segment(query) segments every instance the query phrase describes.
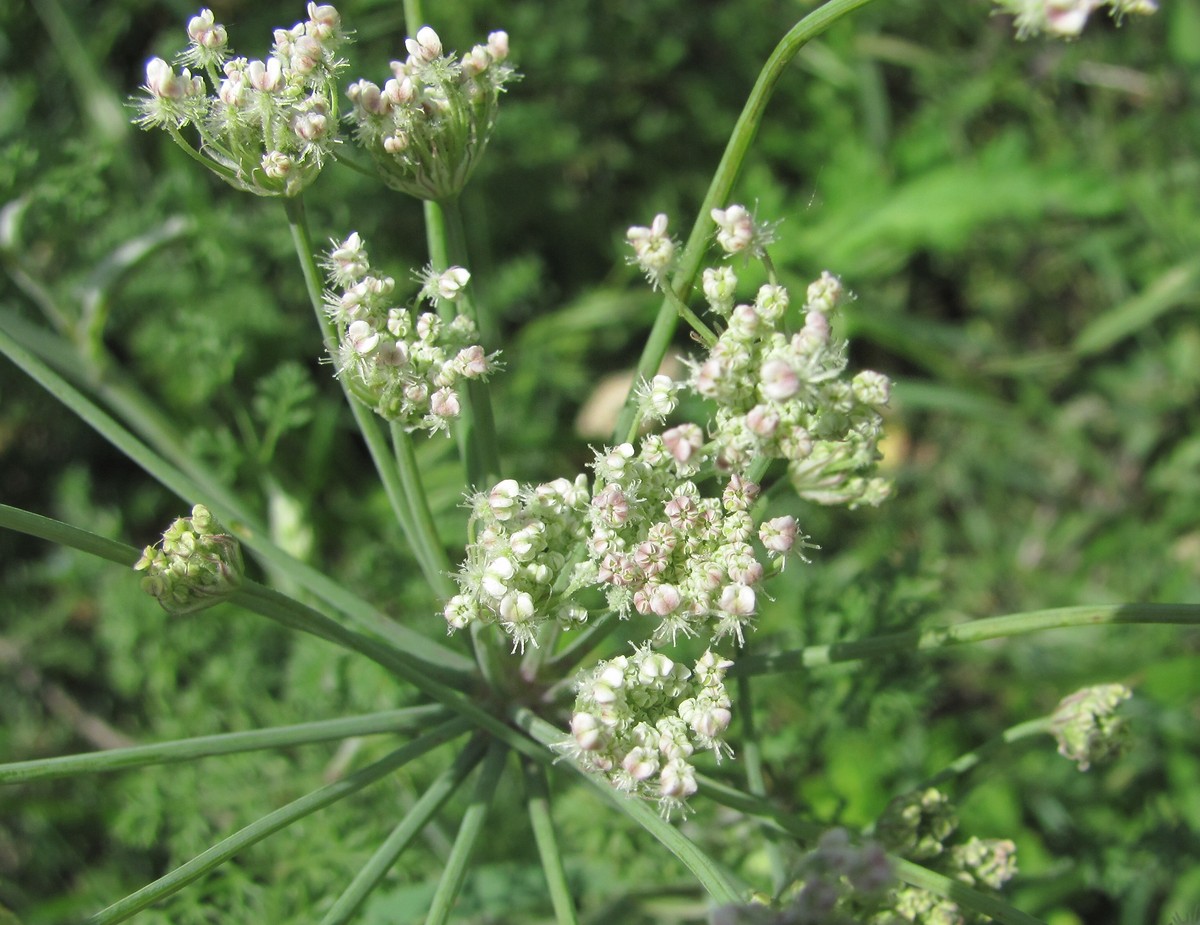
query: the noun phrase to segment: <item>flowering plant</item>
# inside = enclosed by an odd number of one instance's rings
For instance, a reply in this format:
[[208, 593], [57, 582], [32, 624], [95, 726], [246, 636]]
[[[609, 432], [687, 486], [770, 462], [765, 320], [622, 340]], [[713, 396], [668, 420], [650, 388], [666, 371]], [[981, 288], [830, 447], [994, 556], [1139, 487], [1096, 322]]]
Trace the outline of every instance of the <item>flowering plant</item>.
[[[775, 578], [819, 563], [819, 537], [805, 534], [805, 505], [876, 508], [894, 491], [880, 467], [892, 381], [854, 362], [840, 315], [852, 296], [835, 272], [814, 270], [797, 288], [773, 263], [779, 226], [735, 199], [734, 182], [770, 91], [799, 49], [867, 0], [832, 0], [789, 31], [753, 93], [686, 243], [673, 238], [665, 212], [625, 231], [630, 258], [664, 302], [610, 439], [594, 449], [590, 466], [541, 482], [520, 480], [502, 458], [489, 385], [506, 373], [502, 325], [477, 291], [459, 199], [490, 141], [506, 88], [516, 79], [506, 31], [494, 31], [460, 58], [415, 14], [390, 80], [341, 82], [352, 32], [334, 6], [308, 3], [304, 21], [275, 32], [271, 52], [261, 61], [232, 56], [226, 28], [204, 9], [187, 24], [188, 46], [173, 63], [150, 59], [135, 121], [168, 137], [236, 190], [281, 199], [322, 342], [312, 353], [333, 371], [382, 483], [387, 503], [438, 608], [397, 621], [293, 555], [244, 500], [137, 414], [118, 422], [5, 333], [0, 343], [10, 357], [193, 507], [144, 553], [5, 506], [3, 525], [91, 551], [144, 572], [142, 586], [175, 618], [227, 602], [372, 661], [415, 705], [389, 715], [259, 732], [202, 747], [231, 751], [387, 732], [420, 733], [397, 749], [252, 823], [91, 917], [94, 924], [122, 921], [174, 894], [280, 828], [389, 776], [440, 745], [472, 735], [350, 882], [322, 901], [325, 923], [350, 921], [418, 833], [478, 768], [474, 788], [428, 908], [428, 922], [448, 920], [510, 755], [521, 757], [541, 867], [558, 922], [579, 920], [548, 801], [551, 779], [587, 786], [665, 846], [711, 896], [713, 921], [872, 922], [1036, 921], [996, 895], [1017, 873], [1014, 842], [959, 834], [958, 816], [940, 787], [974, 766], [975, 752], [894, 799], [873, 824], [851, 834], [827, 814], [785, 812], [766, 783], [753, 722], [752, 678], [772, 673], [1128, 616], [1112, 610], [1053, 611], [794, 649], [761, 648], [755, 636]], [[429, 261], [407, 296], [353, 227], [333, 227], [323, 254], [314, 247], [302, 196], [322, 172], [342, 162], [421, 202], [429, 229]], [[1116, 756], [1124, 726], [1114, 713], [1129, 690], [1110, 685], [1086, 689], [1004, 740], [1051, 733], [1081, 769]], [[715, 803], [752, 819], [771, 870], [772, 896], [752, 890], [753, 864], [733, 870], [679, 824]], [[0, 765], [0, 783], [198, 756], [195, 739], [150, 748]], [[463, 544], [435, 515], [420, 458], [434, 436], [451, 436], [461, 469]], [[1100, 3], [1000, 2], [1021, 35], [1075, 36]], [[679, 376], [660, 371], [674, 330], [682, 320], [693, 338]], [[279, 589], [247, 578], [242, 545]], [[1152, 11], [1154, 3], [1113, 1], [1113, 16]], [[779, 841], [805, 849], [789, 871]], [[1171, 619], [1195, 623], [1195, 611], [1176, 609]], [[1166, 620], [1150, 607], [1128, 619]]]

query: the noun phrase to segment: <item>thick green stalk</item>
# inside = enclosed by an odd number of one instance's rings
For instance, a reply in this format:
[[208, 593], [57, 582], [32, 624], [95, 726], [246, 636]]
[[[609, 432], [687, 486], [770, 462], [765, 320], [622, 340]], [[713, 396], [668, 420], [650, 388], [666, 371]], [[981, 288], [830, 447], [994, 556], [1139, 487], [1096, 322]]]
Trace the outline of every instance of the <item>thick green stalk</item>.
[[116, 771], [132, 768], [194, 760], [211, 756], [287, 747], [375, 734], [418, 731], [447, 718], [447, 710], [435, 704], [343, 718], [233, 733], [221, 734], [80, 754], [10, 763], [0, 765], [0, 785], [57, 779], [76, 775]]
[[525, 783], [527, 807], [554, 911], [556, 922], [560, 925], [578, 925], [574, 901], [567, 879], [550, 809], [548, 784], [544, 768], [526, 758], [522, 763]]
[[372, 856], [322, 919], [320, 925], [343, 925], [352, 920], [362, 903], [387, 873], [416, 836], [445, 803], [483, 756], [485, 739], [477, 735], [459, 755], [458, 759], [435, 780]]
[[[802, 47], [842, 18], [874, 0], [831, 0], [804, 18], [786, 34], [766, 62], [736, 123], [721, 160], [700, 207], [677, 268], [669, 285], [680, 302], [687, 303], [712, 234], [711, 209], [725, 206], [758, 128], [774, 88], [792, 60]], [[634, 384], [652, 378], [657, 372], [671, 342], [679, 316], [673, 301], [667, 297], [663, 302], [638, 363]], [[614, 443], [627, 442], [635, 436], [632, 425], [636, 411], [632, 390], [619, 419], [615, 430]]]
[[460, 718], [451, 720], [390, 754], [385, 758], [343, 779], [313, 792], [255, 821], [164, 876], [103, 910], [87, 920], [88, 925], [109, 925], [126, 920], [154, 903], [177, 892], [232, 858], [245, 849], [304, 817], [360, 790], [445, 742], [465, 732], [470, 727], [468, 722]]
[[1165, 624], [1200, 625], [1200, 605], [1174, 604], [1120, 604], [1070, 607], [1022, 613], [982, 619], [946, 627], [907, 631], [859, 640], [816, 646], [768, 655], [751, 656], [737, 663], [730, 671], [731, 675], [759, 675], [804, 669], [904, 652], [923, 652], [956, 645], [1068, 627], [1133, 624]]
[[493, 739], [476, 784], [471, 801], [464, 815], [450, 855], [447, 859], [426, 919], [426, 925], [444, 925], [448, 920], [454, 904], [460, 892], [474, 848], [489, 813], [509, 750], [500, 742]]

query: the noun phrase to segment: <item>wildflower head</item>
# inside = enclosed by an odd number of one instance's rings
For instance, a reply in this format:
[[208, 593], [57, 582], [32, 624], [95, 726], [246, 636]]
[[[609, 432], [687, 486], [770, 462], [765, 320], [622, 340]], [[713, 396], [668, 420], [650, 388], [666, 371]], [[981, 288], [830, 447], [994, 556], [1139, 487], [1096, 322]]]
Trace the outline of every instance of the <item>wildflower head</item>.
[[1092, 13], [1107, 6], [1111, 16], [1119, 22], [1125, 15], [1146, 15], [1156, 12], [1158, 7], [1156, 0], [995, 0], [998, 11], [1014, 15], [1018, 39], [1023, 39], [1043, 33], [1055, 38], [1072, 39], [1080, 35]]
[[[136, 121], [144, 127], [170, 129], [173, 138], [235, 188], [265, 196], [294, 196], [310, 184], [333, 153], [338, 119], [336, 76], [342, 65], [335, 51], [345, 39], [335, 7], [308, 3], [308, 18], [289, 29], [276, 29], [273, 50], [264, 61], [232, 56], [225, 27], [215, 21], [212, 10], [201, 10], [188, 24], [189, 47], [177, 57], [180, 73], [160, 58], [148, 62], [144, 97], [135, 102], [140, 113]], [[189, 141], [179, 130], [191, 126], [200, 144]], [[200, 69], [208, 80], [192, 74], [189, 67]]]
[[678, 247], [677, 243], [667, 232], [668, 216], [661, 213], [656, 215], [650, 227], [634, 226], [629, 228], [626, 237], [634, 252], [631, 262], [638, 266], [644, 273], [654, 288], [662, 288], [674, 265]]
[[1120, 704], [1132, 696], [1128, 688], [1119, 684], [1107, 684], [1085, 688], [1063, 699], [1055, 710], [1052, 722], [1052, 731], [1057, 741], [1059, 754], [1076, 762], [1080, 771], [1086, 771], [1092, 763], [1110, 760], [1123, 750], [1127, 742], [1127, 728], [1125, 722], [1116, 712]]
[[189, 517], [177, 519], [165, 532], [158, 545], [146, 547], [134, 568], [146, 573], [142, 581], [143, 590], [155, 597], [166, 611], [177, 615], [195, 612], [217, 604], [231, 596], [240, 585], [245, 570], [240, 545], [236, 538], [225, 532], [203, 505], [195, 505]]
[[717, 242], [728, 255], [744, 254], [748, 256], [761, 257], [766, 253], [766, 248], [774, 239], [774, 225], [758, 222], [749, 210], [737, 203], [724, 209], [715, 208], [711, 210], [711, 217], [717, 227]]
[[453, 267], [439, 274], [429, 269], [419, 276], [423, 285], [412, 306], [399, 305], [393, 296], [395, 281], [390, 277], [373, 275], [365, 244], [356, 232], [340, 242], [335, 242], [323, 261], [331, 288], [326, 292], [326, 311], [337, 328], [338, 342], [332, 360], [353, 394], [385, 418], [411, 430], [445, 431], [462, 410], [456, 389], [463, 380], [485, 380], [495, 368], [495, 354], [487, 354], [479, 344], [474, 323], [462, 313], [445, 322], [434, 312], [420, 310], [423, 302], [456, 300], [471, 276], [465, 268]]
[[390, 63], [393, 76], [381, 85], [364, 79], [352, 84], [348, 90], [357, 141], [371, 157], [383, 181], [391, 187], [425, 200], [444, 200], [457, 195], [466, 184], [493, 130], [501, 91], [517, 75], [507, 63], [509, 38], [505, 32], [495, 32], [461, 59], [445, 51], [441, 39], [432, 27], [423, 26], [414, 38], [406, 38], [407, 59]]

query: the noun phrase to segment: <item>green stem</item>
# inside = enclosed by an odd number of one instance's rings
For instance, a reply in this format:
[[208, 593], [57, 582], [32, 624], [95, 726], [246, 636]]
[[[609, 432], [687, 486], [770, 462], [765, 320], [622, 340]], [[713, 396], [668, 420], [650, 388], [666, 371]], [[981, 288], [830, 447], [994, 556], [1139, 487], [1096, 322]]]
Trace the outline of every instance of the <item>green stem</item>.
[[[462, 686], [471, 676], [457, 665], [449, 662], [427, 662], [412, 650], [408, 635], [419, 644], [428, 641], [404, 627], [395, 626], [397, 638], [376, 638], [358, 633], [310, 607], [254, 582], [244, 582], [231, 599], [252, 611], [295, 629], [315, 635], [373, 659], [419, 687], [433, 678], [423, 670], [429, 668], [439, 677], [447, 678]], [[140, 550], [60, 522], [5, 505], [0, 505], [0, 527], [9, 528], [104, 558], [130, 568], [140, 556]]]
[[428, 564], [426, 573], [440, 598], [446, 600], [454, 593], [454, 584], [450, 577], [453, 571], [445, 546], [439, 537], [422, 483], [411, 436], [404, 428], [393, 422], [390, 427], [397, 470], [408, 509], [413, 519], [410, 542]]
[[435, 704], [343, 718], [248, 731], [197, 737], [181, 740], [107, 750], [98, 752], [32, 760], [0, 765], [0, 785], [58, 779], [81, 774], [109, 772], [131, 768], [188, 761], [211, 756], [294, 746], [375, 734], [418, 731], [447, 716], [445, 709]]
[[[738, 878], [716, 862], [676, 828], [665, 820], [646, 802], [619, 792], [601, 777], [585, 772], [572, 761], [559, 761], [554, 767], [568, 767], [582, 777], [594, 791], [644, 829], [687, 867], [718, 904], [738, 904], [744, 902], [749, 890]], [[526, 708], [520, 707], [512, 711], [513, 722], [537, 741], [551, 747], [565, 741], [564, 733]]]
[[[419, 513], [412, 505], [402, 475], [403, 463], [393, 458], [379, 422], [372, 411], [355, 398], [347, 382], [339, 377], [347, 401], [366, 444], [393, 511], [426, 579], [438, 596], [446, 597], [448, 588], [446, 574], [439, 561], [445, 559], [444, 549], [437, 555], [418, 525]], [[337, 352], [337, 329], [325, 310], [320, 273], [316, 263], [302, 198], [297, 196], [284, 199], [291, 232], [311, 303], [319, 325], [327, 354], [335, 357]]]
[[344, 925], [352, 919], [364, 900], [392, 867], [414, 838], [441, 808], [483, 756], [484, 739], [477, 735], [463, 750], [453, 765], [442, 773], [429, 787], [368, 861], [322, 919], [320, 925]]
[[1134, 624], [1163, 624], [1200, 625], [1200, 605], [1174, 604], [1120, 604], [1070, 607], [1022, 613], [982, 619], [947, 627], [908, 631], [853, 641], [816, 646], [769, 655], [752, 656], [738, 662], [731, 670], [730, 675], [759, 675], [804, 669], [904, 652], [930, 651], [949, 646], [1069, 627]]
[[939, 786], [948, 781], [967, 773], [985, 761], [1007, 749], [1014, 743], [1039, 735], [1052, 735], [1053, 716], [1046, 716], [1015, 725], [1005, 730], [1000, 735], [977, 748], [958, 757], [939, 772], [924, 781], [914, 789], [921, 790]]
[[[487, 385], [474, 380], [467, 380], [463, 410], [455, 426], [469, 484], [478, 488], [488, 487], [501, 479], [500, 467], [493, 412]], [[470, 264], [458, 199], [441, 201], [425, 201], [424, 206], [427, 240], [432, 269], [437, 273], [456, 265], [470, 269]], [[495, 349], [497, 334], [489, 312], [464, 292], [459, 299], [465, 313], [476, 322], [484, 349]], [[443, 302], [439, 307], [445, 321], [452, 320], [457, 309], [450, 303]]]
[[[801, 20], [779, 43], [764, 66], [736, 123], [721, 160], [702, 203], [670, 286], [678, 301], [686, 303], [700, 269], [711, 234], [711, 209], [725, 206], [775, 87], [792, 60], [802, 47], [842, 18], [874, 0], [831, 0]], [[634, 384], [655, 375], [670, 344], [679, 316], [670, 298], [664, 300], [642, 353], [634, 379]], [[636, 409], [632, 390], [616, 426], [614, 440], [617, 444], [632, 439], [631, 425]]]
[[99, 912], [88, 920], [88, 925], [112, 925], [125, 920], [156, 902], [175, 893], [256, 843], [304, 817], [360, 790], [445, 742], [465, 732], [470, 724], [462, 719], [454, 719], [429, 732], [377, 762], [341, 780], [313, 792], [255, 821], [159, 879]]
[[544, 768], [528, 759], [522, 762], [525, 783], [527, 807], [556, 919], [559, 925], [578, 925], [575, 905], [567, 879], [550, 809], [548, 784]]
[[508, 751], [501, 743], [493, 740], [476, 783], [471, 801], [465, 813], [449, 857], [447, 859], [426, 919], [426, 925], [444, 925], [448, 920], [454, 904], [460, 892], [473, 851], [493, 802], [497, 785], [502, 774]]
[[[750, 677], [741, 675], [737, 680], [739, 714], [742, 720], [741, 755], [744, 763], [747, 789], [751, 794], [762, 799], [766, 800], [766, 787], [761, 750], [754, 722], [754, 713]], [[778, 896], [787, 884], [787, 872], [778, 844], [768, 839], [765, 845], [768, 863], [770, 868], [774, 895]]]

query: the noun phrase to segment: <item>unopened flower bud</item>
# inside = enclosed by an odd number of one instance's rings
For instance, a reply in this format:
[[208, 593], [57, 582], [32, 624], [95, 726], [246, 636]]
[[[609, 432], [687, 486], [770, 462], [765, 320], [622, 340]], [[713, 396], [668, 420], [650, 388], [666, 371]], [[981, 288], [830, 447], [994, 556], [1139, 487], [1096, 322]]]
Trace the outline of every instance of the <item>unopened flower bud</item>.
[[199, 611], [229, 598], [240, 586], [245, 571], [240, 545], [236, 538], [226, 533], [205, 507], [196, 504], [190, 517], [177, 519], [164, 534], [158, 546], [148, 547], [133, 568], [147, 573], [142, 582], [143, 589], [155, 597], [168, 613], [179, 615]]

